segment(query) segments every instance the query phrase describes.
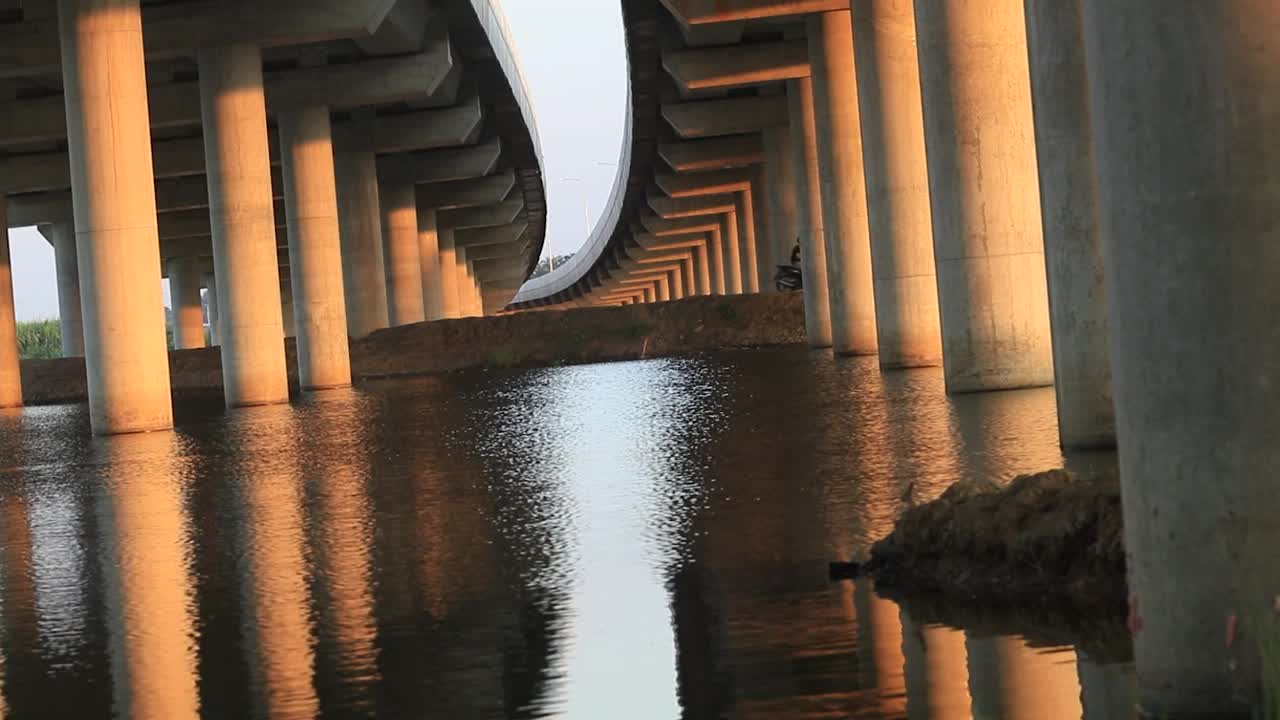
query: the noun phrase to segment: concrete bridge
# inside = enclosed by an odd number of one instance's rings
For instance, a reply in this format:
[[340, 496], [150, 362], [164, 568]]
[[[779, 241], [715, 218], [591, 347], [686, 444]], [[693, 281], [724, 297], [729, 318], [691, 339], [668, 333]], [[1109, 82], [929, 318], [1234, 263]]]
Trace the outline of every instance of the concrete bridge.
[[[769, 292], [774, 265], [787, 262], [794, 243], [801, 247], [808, 342], [844, 355], [877, 355], [884, 370], [941, 364], [952, 394], [1056, 385], [1062, 443], [1074, 448], [1119, 446], [1122, 474], [1142, 701], [1151, 712], [1223, 717], [1258, 695], [1260, 647], [1276, 647], [1274, 616], [1280, 578], [1280, 515], [1273, 480], [1280, 458], [1274, 435], [1280, 404], [1276, 342], [1280, 302], [1273, 275], [1280, 262], [1280, 147], [1274, 134], [1280, 117], [1280, 5], [1252, 0], [1174, 3], [1142, 0], [622, 0], [629, 50], [631, 111], [613, 201], [584, 249], [567, 265], [522, 287], [514, 306], [530, 309], [659, 302], [694, 294]], [[1254, 642], [1240, 641], [1231, 628], [1251, 617]]]
[[[545, 236], [545, 204], [536, 129], [519, 68], [496, 0], [334, 0], [154, 2], [103, 0], [11, 0], [0, 5], [0, 192], [9, 227], [38, 225], [55, 250], [64, 354], [86, 356], [92, 425], [100, 435], [155, 430], [173, 426], [160, 277], [168, 276], [173, 301], [175, 345], [181, 349], [205, 346], [200, 290], [208, 289], [215, 344], [220, 344], [227, 405], [233, 407], [287, 402], [284, 336], [297, 336], [300, 382], [305, 389], [350, 385], [348, 341], [383, 327], [484, 313], [505, 306], [535, 264]], [[12, 303], [8, 243], [0, 243], [0, 408], [21, 404]]]

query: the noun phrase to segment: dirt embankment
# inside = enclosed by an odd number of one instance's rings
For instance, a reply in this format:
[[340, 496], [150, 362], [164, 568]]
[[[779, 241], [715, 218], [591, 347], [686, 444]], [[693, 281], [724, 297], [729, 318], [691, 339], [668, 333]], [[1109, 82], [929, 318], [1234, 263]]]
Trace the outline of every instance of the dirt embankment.
[[[431, 374], [477, 367], [532, 367], [613, 361], [729, 349], [791, 345], [805, 342], [802, 299], [798, 293], [689, 298], [672, 302], [615, 307], [520, 313], [502, 316], [429, 322], [383, 330], [351, 343], [352, 368], [355, 379]], [[53, 360], [29, 360], [21, 363], [25, 400], [30, 405], [81, 402], [88, 397], [83, 357]], [[175, 394], [219, 392], [223, 383], [219, 348], [170, 352], [171, 383]], [[297, 384], [294, 342], [288, 339], [286, 347], [291, 385]]]
[[938, 500], [909, 509], [897, 522], [892, 534], [873, 545], [870, 560], [856, 568], [857, 573], [875, 578], [878, 593], [899, 601], [921, 620], [1027, 634], [1089, 646], [1100, 657], [1121, 657], [1129, 648], [1126, 629], [1127, 597], [1120, 484], [1115, 474], [1085, 479], [1059, 470], [1017, 477], [1004, 488], [989, 481], [963, 481], [951, 487]]

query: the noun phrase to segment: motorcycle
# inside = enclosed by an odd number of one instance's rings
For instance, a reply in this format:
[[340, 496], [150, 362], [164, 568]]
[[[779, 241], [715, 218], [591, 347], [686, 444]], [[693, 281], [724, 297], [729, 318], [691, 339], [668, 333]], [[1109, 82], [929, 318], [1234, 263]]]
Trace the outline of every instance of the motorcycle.
[[791, 265], [778, 265], [774, 278], [776, 288], [781, 292], [795, 292], [803, 290], [803, 279], [800, 264], [800, 248], [798, 242], [791, 255]]

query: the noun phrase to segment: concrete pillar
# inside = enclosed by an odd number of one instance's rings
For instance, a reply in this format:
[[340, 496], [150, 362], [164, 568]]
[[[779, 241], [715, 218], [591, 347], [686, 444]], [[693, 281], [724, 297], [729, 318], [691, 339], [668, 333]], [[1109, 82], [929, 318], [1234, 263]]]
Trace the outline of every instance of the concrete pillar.
[[713, 228], [710, 234], [710, 261], [711, 277], [713, 292], [717, 295], [725, 295], [727, 290], [725, 271], [725, 250], [724, 233], [721, 226]]
[[941, 335], [920, 88], [912, 0], [856, 0], [852, 7], [864, 169], [880, 365], [885, 368], [928, 367], [942, 364]]
[[440, 317], [444, 319], [452, 319], [461, 317], [461, 309], [458, 303], [457, 278], [456, 268], [457, 262], [457, 251], [455, 247], [455, 235], [453, 229], [437, 226], [439, 291], [441, 299]]
[[99, 435], [171, 429], [172, 407], [161, 286], [155, 279], [161, 276], [140, 6], [138, 0], [58, 0], [58, 18], [78, 259], [81, 271], [82, 312], [85, 335], [87, 382], [92, 429]]
[[749, 190], [734, 194], [739, 231], [741, 272], [743, 293], [760, 293], [759, 281], [757, 238], [753, 197]]
[[682, 291], [682, 297], [695, 297], [698, 293], [698, 285], [694, 266], [694, 262], [691, 258], [682, 262], [681, 267], [681, 275], [683, 280]]
[[82, 357], [84, 353], [84, 337], [79, 274], [74, 223], [70, 220], [53, 223], [50, 227], [50, 239], [54, 249], [59, 310], [61, 344], [63, 357]]
[[1023, 5], [1022, 0], [915, 0], [915, 12], [946, 380], [948, 392], [971, 392], [1049, 385], [1054, 381]]
[[5, 230], [0, 247], [0, 408], [20, 407], [23, 403], [23, 398], [12, 279], [12, 271], [7, 222], [7, 198], [0, 196], [0, 218], [6, 221], [3, 225]]
[[260, 49], [251, 45], [237, 45], [198, 52], [200, 91], [209, 197], [215, 283], [219, 303], [217, 329], [223, 371], [224, 397], [229, 408], [282, 403], [289, 400], [287, 367], [282, 340], [284, 332], [280, 301], [280, 275]]
[[[799, 229], [797, 225], [798, 199], [794, 165], [795, 155], [790, 127], [767, 128], [763, 134], [766, 157], [764, 167], [767, 179], [769, 214], [773, 236], [770, 243], [773, 247], [773, 265], [789, 265], [792, 251], [798, 240]], [[769, 267], [770, 284], [777, 268]]]
[[697, 294], [705, 296], [712, 295], [712, 272], [709, 257], [708, 245], [710, 241], [709, 236], [707, 242], [694, 248], [694, 264], [698, 287]]
[[471, 316], [472, 310], [469, 296], [470, 292], [468, 286], [469, 282], [466, 249], [454, 246], [454, 262], [451, 268], [444, 268], [443, 272], [451, 273], [454, 279], [454, 293], [458, 316], [463, 318]]
[[198, 257], [187, 257], [168, 260], [168, 274], [171, 302], [173, 345], [176, 350], [205, 348], [203, 313], [200, 290], [202, 276], [200, 270], [200, 261]]
[[651, 285], [644, 288], [644, 303], [654, 303], [656, 300], [656, 285]]
[[472, 296], [474, 307], [475, 317], [483, 317], [485, 313], [483, 295], [482, 289], [480, 281], [475, 272], [474, 264], [470, 264], [469, 269], [471, 282]]
[[374, 153], [366, 151], [345, 151], [340, 147], [335, 149], [335, 164], [339, 210], [343, 271], [348, 333], [352, 338], [362, 338], [375, 331], [390, 326], [383, 248], [382, 215]]
[[727, 294], [743, 294], [743, 274], [741, 238], [737, 212], [722, 214], [720, 222], [724, 252], [723, 256], [725, 285]]
[[682, 271], [677, 267], [671, 270], [669, 274], [669, 284], [671, 300], [680, 300], [684, 298], [684, 284]]
[[203, 274], [202, 284], [205, 290], [204, 302], [207, 309], [209, 346], [217, 346], [221, 344], [219, 332], [219, 314], [216, 283], [216, 276], [212, 273]]
[[811, 78], [787, 81], [795, 189], [799, 200], [797, 207], [797, 225], [800, 248], [807, 337], [811, 348], [832, 347], [832, 326], [823, 225], [823, 213], [818, 175], [818, 153]]
[[297, 352], [300, 384], [304, 390], [350, 386], [351, 378], [339, 232], [331, 126], [328, 107], [309, 106], [282, 113], [279, 118], [288, 232], [291, 283], [298, 334]]
[[282, 323], [282, 333], [285, 338], [296, 338], [297, 331], [294, 312], [293, 295], [291, 290], [283, 290], [280, 294], [281, 301]]
[[[1139, 702], [1153, 716], [1249, 717], [1249, 700], [1261, 710], [1260, 642], [1275, 661], [1274, 579], [1280, 575], [1280, 499], [1273, 480], [1280, 461], [1276, 340], [1280, 335], [1280, 242], [1280, 146], [1275, 142], [1280, 97], [1280, 6], [1273, 2], [1224, 0], [1210, 4], [1136, 0], [1119, 4], [1090, 0], [1083, 5], [1091, 123], [1095, 134], [1099, 205], [1102, 230], [1132, 617], [1141, 621], [1135, 636]], [[1235, 623], [1240, 636], [1223, 633]]]
[[389, 322], [392, 327], [421, 322], [425, 320], [418, 219], [414, 184], [406, 181], [398, 182], [385, 182], [380, 185]]
[[819, 183], [824, 221], [824, 232], [834, 350], [837, 354], [872, 355], [877, 353], [877, 337], [867, 208], [862, 162], [862, 146], [850, 11], [843, 10], [811, 15], [808, 20], [808, 35], [818, 150]]
[[760, 164], [755, 167], [751, 184], [751, 201], [753, 212], [752, 218], [756, 232], [755, 244], [756, 254], [755, 267], [757, 291], [768, 293], [777, 292], [773, 279], [777, 262], [777, 249], [776, 234], [778, 230], [775, 226], [770, 204], [771, 198], [768, 186], [768, 178], [764, 165]]
[[443, 316], [441, 286], [437, 213], [435, 209], [417, 208], [421, 282], [424, 300], [424, 315], [426, 320], [436, 320]]
[[1111, 363], [1101, 236], [1098, 220], [1097, 192], [1092, 131], [1089, 124], [1088, 88], [1081, 20], [1081, 0], [1029, 0], [1025, 6], [1042, 209], [1042, 219], [1060, 436], [1064, 448], [1107, 448], [1115, 446], [1115, 417], [1111, 386]]

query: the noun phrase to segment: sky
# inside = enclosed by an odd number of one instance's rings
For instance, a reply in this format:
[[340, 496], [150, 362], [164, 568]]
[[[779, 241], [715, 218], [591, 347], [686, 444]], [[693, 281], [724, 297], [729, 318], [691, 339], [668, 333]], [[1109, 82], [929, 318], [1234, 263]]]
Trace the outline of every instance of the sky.
[[[534, 108], [540, 137], [548, 205], [548, 229], [544, 253], [567, 254], [575, 251], [586, 241], [587, 229], [594, 226], [608, 199], [617, 170], [626, 108], [626, 60], [620, 5], [616, 0], [501, 0]], [[19, 321], [58, 317], [53, 250], [34, 228], [10, 229], [16, 314]]]

